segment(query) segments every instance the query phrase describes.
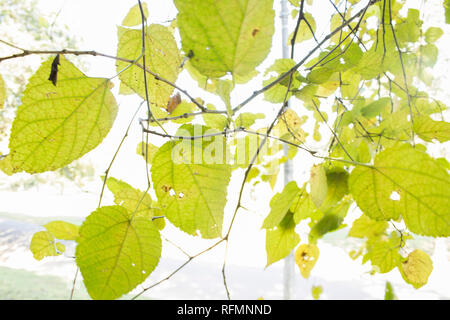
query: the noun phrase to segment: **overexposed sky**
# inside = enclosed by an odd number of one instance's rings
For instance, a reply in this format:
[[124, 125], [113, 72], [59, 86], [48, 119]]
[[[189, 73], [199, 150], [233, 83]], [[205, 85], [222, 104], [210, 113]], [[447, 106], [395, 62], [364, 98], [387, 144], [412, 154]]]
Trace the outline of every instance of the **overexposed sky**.
[[[136, 4], [137, 0], [38, 0], [40, 8], [47, 13], [53, 12], [54, 19], [69, 26], [71, 32], [81, 38], [80, 50], [93, 50], [108, 54], [115, 55], [117, 47], [116, 27], [120, 24], [130, 8]], [[243, 204], [249, 211], [240, 210], [232, 232], [228, 254], [230, 264], [260, 267], [262, 273], [266, 261], [265, 246], [265, 232], [260, 230], [263, 218], [269, 213], [269, 201], [275, 192], [266, 184], [248, 193]], [[84, 157], [93, 161], [99, 176], [105, 170], [117, 147], [140, 100], [135, 97], [116, 95], [119, 106], [119, 112], [114, 126], [104, 143]], [[147, 185], [144, 162], [136, 153], [136, 147], [141, 139], [141, 130], [136, 120], [111, 171], [111, 176], [123, 180], [140, 189], [145, 189]], [[171, 1], [152, 0], [147, 2], [149, 10], [149, 23], [165, 23], [176, 16], [176, 10]], [[88, 76], [109, 77], [115, 75], [115, 61], [99, 57], [82, 57], [89, 68]], [[95, 211], [97, 204], [95, 193], [100, 194], [101, 183], [100, 178], [96, 184], [88, 188], [90, 195], [80, 195], [80, 200], [89, 204], [78, 207], [72, 206], [68, 208], [70, 215], [84, 217], [89, 214], [89, 208]], [[210, 242], [187, 236], [169, 226], [164, 232], [171, 240], [180, 243], [192, 253], [206, 246]], [[181, 87], [187, 89], [194, 97], [198, 96], [203, 98], [208, 102], [212, 102], [219, 108], [225, 108], [220, 100], [189, 83], [189, 77], [185, 70], [180, 76], [177, 82]], [[300, 151], [294, 166], [294, 178], [300, 186], [309, 176], [309, 169], [314, 159]], [[267, 60], [257, 69], [263, 71], [277, 58], [281, 58], [281, 32], [279, 26], [279, 2], [275, 4], [276, 13], [275, 20], [278, 27], [273, 40], [273, 48]], [[269, 124], [279, 106], [263, 102], [261, 94], [244, 111], [267, 113], [264, 123]], [[229, 196], [226, 212], [225, 227], [236, 204], [237, 190], [240, 186], [243, 172], [234, 174], [229, 190]], [[232, 103], [236, 104], [249, 96], [251, 92], [261, 87], [261, 77], [254, 80], [244, 88], [236, 89], [232, 97]], [[215, 262], [220, 266], [223, 260], [223, 247], [198, 259], [202, 261]], [[315, 17], [328, 16], [332, 9], [326, 0], [323, 7], [315, 6], [313, 13]], [[333, 264], [333, 257], [320, 257], [317, 267], [325, 275], [327, 264]], [[440, 79], [448, 79], [448, 50], [442, 49], [439, 53], [447, 51], [447, 57], [440, 57], [441, 70], [447, 70]], [[333, 273], [344, 279], [349, 264], [336, 264]], [[321, 24], [317, 19], [319, 40], [328, 30], [329, 20]], [[166, 243], [165, 254], [175, 257], [181, 255]], [[450, 33], [447, 25], [445, 34], [438, 44], [450, 43]], [[56, 207], [51, 211], [46, 207], [45, 215], [65, 215]], [[326, 127], [322, 126], [321, 133], [324, 137], [322, 144], [326, 143], [330, 133]], [[306, 46], [298, 46], [297, 50], [299, 57], [306, 52]], [[165, 140], [155, 137], [152, 143], [160, 146]], [[282, 175], [280, 174], [276, 192], [282, 188]], [[110, 204], [112, 199], [107, 193], [103, 204]], [[297, 101], [293, 108], [297, 111], [301, 111], [301, 107]], [[429, 19], [433, 22], [442, 23], [442, 19]], [[295, 23], [290, 17], [290, 31]], [[301, 233], [303, 243], [306, 239], [306, 235]], [[363, 271], [364, 266], [352, 270]], [[118, 90], [118, 82], [115, 78], [116, 88]], [[139, 115], [145, 118], [145, 111]], [[341, 257], [337, 252], [335, 258]], [[27, 44], [17, 44], [26, 47]], [[82, 212], [76, 212], [83, 207]]]

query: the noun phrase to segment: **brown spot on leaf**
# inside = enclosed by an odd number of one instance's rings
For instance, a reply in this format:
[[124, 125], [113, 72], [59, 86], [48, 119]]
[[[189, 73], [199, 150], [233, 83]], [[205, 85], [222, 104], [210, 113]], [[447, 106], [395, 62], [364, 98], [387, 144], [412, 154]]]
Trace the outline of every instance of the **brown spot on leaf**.
[[255, 28], [254, 30], [253, 28], [252, 35], [254, 37], [255, 37], [259, 31], [259, 28]]
[[181, 98], [180, 93], [177, 93], [177, 94], [171, 97], [168, 104], [166, 109], [170, 115], [181, 102]]

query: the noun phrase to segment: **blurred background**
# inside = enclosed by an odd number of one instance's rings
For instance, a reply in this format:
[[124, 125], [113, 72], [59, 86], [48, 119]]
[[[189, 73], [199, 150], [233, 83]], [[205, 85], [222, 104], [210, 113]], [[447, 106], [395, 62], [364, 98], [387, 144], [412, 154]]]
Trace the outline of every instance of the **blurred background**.
[[[57, 171], [33, 175], [22, 173], [8, 177], [0, 171], [0, 299], [69, 299], [76, 270], [73, 257], [74, 245], [68, 242], [66, 253], [62, 256], [36, 261], [28, 249], [32, 234], [43, 229], [42, 225], [52, 220], [63, 220], [80, 225], [85, 217], [97, 208], [103, 175], [140, 102], [138, 97], [118, 95], [118, 83], [116, 78], [114, 91], [119, 107], [117, 119], [109, 135], [99, 147], [68, 166]], [[372, 268], [369, 263], [361, 265], [361, 257], [353, 261], [348, 252], [358, 249], [363, 240], [346, 237], [352, 222], [361, 212], [352, 206], [345, 221], [347, 227], [328, 234], [318, 242], [320, 257], [309, 278], [304, 280], [296, 268], [293, 299], [312, 299], [312, 286], [322, 286], [321, 299], [383, 299], [386, 281], [391, 282], [398, 299], [450, 299], [450, 240], [446, 238], [437, 239], [416, 236], [407, 242], [409, 251], [419, 247], [431, 255], [434, 269], [427, 284], [418, 290], [405, 283], [397, 269], [385, 274], [370, 275]], [[116, 29], [136, 0], [113, 1], [109, 0], [1, 0], [0, 5], [0, 38], [25, 49], [66, 49], [89, 50], [115, 55], [117, 43]], [[227, 277], [232, 299], [283, 299], [283, 261], [278, 262], [266, 268], [265, 233], [260, 227], [269, 210], [269, 199], [284, 186], [281, 173], [274, 189], [266, 183], [244, 189], [244, 205], [248, 210], [239, 212], [231, 234], [227, 262]], [[193, 261], [174, 277], [151, 290], [140, 298], [154, 299], [226, 299], [221, 272], [225, 247], [220, 246]], [[7, 88], [7, 104], [0, 114], [0, 153], [7, 154], [9, 131], [27, 79], [46, 57], [30, 56], [25, 58], [8, 60], [0, 64], [0, 72], [5, 80]], [[412, 6], [421, 5], [425, 26], [438, 26], [444, 29], [444, 36], [438, 41], [439, 59], [435, 69], [442, 76], [436, 76], [433, 95], [448, 105], [450, 101], [448, 87], [450, 83], [450, 26], [443, 23], [442, 1], [419, 1], [407, 1]], [[136, 120], [110, 172], [112, 177], [123, 179], [136, 188], [146, 189], [145, 163], [136, 152], [136, 146], [141, 140], [141, 129]], [[157, 268], [147, 280], [146, 285], [164, 278], [185, 261], [185, 256], [169, 243], [163, 242], [163, 255]], [[70, 60], [89, 76], [108, 77], [115, 76], [114, 60], [86, 56], [82, 57], [69, 56]], [[214, 242], [190, 237], [168, 224], [163, 232], [165, 236], [193, 255]], [[147, 1], [149, 9], [149, 22], [166, 24], [176, 16], [176, 10], [171, 1]], [[304, 154], [298, 154], [293, 163], [293, 177], [300, 185], [309, 178], [309, 169], [316, 160]], [[258, 70], [263, 71], [277, 58], [281, 57], [280, 4], [275, 0], [276, 26], [272, 52]], [[318, 22], [317, 37], [325, 36], [329, 29], [329, 16], [333, 9], [324, 3], [323, 8], [317, 5], [312, 13]], [[221, 106], [220, 99], [193, 86], [184, 70], [176, 83], [194, 95]], [[244, 172], [235, 172], [230, 185], [224, 225], [229, 222], [236, 200], [236, 190], [240, 185]], [[245, 111], [265, 112], [266, 119], [260, 121], [267, 124], [279, 108], [258, 98]], [[244, 87], [235, 89], [231, 103], [239, 102], [261, 85], [261, 77], [257, 77]], [[75, 286], [74, 299], [89, 299], [79, 276]], [[449, 158], [449, 143], [434, 146], [431, 153]], [[326, 148], [330, 135], [326, 127], [321, 129], [322, 139], [318, 147]], [[0, 42], [0, 57], [17, 52]], [[113, 204], [113, 195], [106, 190], [102, 205]], [[307, 239], [305, 226], [300, 225], [297, 231], [302, 239]], [[300, 54], [307, 51], [308, 41], [295, 50]], [[299, 115], [308, 114], [298, 105], [292, 105]], [[152, 143], [160, 147], [164, 141], [155, 137]], [[296, 22], [290, 18], [289, 25], [293, 30]], [[138, 116], [146, 117], [144, 111]]]

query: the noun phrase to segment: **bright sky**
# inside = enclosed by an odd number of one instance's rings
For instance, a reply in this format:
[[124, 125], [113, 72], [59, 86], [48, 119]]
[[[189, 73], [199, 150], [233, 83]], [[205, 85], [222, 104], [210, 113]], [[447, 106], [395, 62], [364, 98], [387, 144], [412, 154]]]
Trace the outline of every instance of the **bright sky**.
[[[116, 29], [130, 8], [138, 2], [134, 0], [37, 0], [43, 12], [59, 12], [57, 18], [59, 23], [63, 22], [69, 26], [72, 33], [82, 37], [80, 50], [93, 50], [104, 53], [115, 55], [117, 43]], [[263, 218], [268, 212], [268, 202], [274, 192], [267, 185], [258, 189], [244, 202], [245, 206], [251, 205], [250, 212], [240, 211], [231, 236], [229, 251], [229, 263], [256, 266], [262, 269], [265, 265], [265, 233], [259, 230]], [[141, 138], [140, 127], [136, 124], [132, 128], [125, 144], [111, 171], [111, 176], [125, 180], [134, 186], [145, 190], [146, 180], [144, 163], [136, 154], [136, 146]], [[140, 101], [135, 98], [117, 96], [120, 111], [113, 129], [102, 145], [86, 156], [94, 161], [99, 174], [106, 168], [130, 120]], [[150, 23], [163, 23], [176, 17], [176, 10], [171, 1], [152, 0], [148, 2]], [[112, 77], [115, 73], [114, 61], [102, 58], [86, 57], [89, 67], [88, 76]], [[196, 252], [196, 248], [206, 248], [207, 242], [174, 231], [171, 239], [187, 248], [191, 248], [190, 252]], [[305, 156], [294, 167], [294, 178], [299, 182], [303, 182], [309, 174], [309, 167], [313, 160]], [[83, 205], [83, 212], [78, 211], [79, 207], [70, 206], [68, 215], [86, 216], [89, 212], [85, 212], [89, 207], [95, 210], [99, 198], [88, 194], [84, 199], [88, 205]], [[220, 107], [220, 100], [193, 87], [184, 86], [187, 75], [185, 71], [177, 82], [194, 96], [206, 97]], [[236, 202], [236, 188], [240, 188], [241, 175], [237, 175], [231, 182], [228, 203], [226, 210], [228, 214], [233, 210]], [[252, 111], [267, 112], [266, 122], [272, 121], [273, 113], [279, 106], [266, 105], [259, 97], [253, 104]], [[280, 27], [273, 41], [274, 48], [269, 58], [281, 57]], [[205, 256], [205, 261], [215, 261], [221, 265], [223, 258], [223, 249]], [[237, 102], [248, 96], [248, 91], [237, 90], [232, 102]], [[327, 13], [332, 8], [329, 5], [316, 9], [315, 16]], [[99, 178], [97, 184], [88, 189], [98, 195], [101, 187], [101, 182]], [[180, 255], [168, 245], [166, 255]], [[54, 214], [47, 210], [46, 215], [61, 215], [60, 211], [56, 208]], [[261, 85], [260, 79], [254, 82], [252, 91]], [[327, 128], [322, 128], [321, 135], [328, 136]], [[111, 199], [107, 194], [104, 204], [111, 203]], [[279, 12], [277, 3], [276, 23], [279, 23]], [[263, 70], [268, 66], [267, 62], [257, 69]], [[163, 140], [157, 138], [154, 143], [160, 145]], [[281, 183], [277, 185], [277, 191], [282, 187]], [[448, 60], [445, 65], [448, 71]], [[349, 268], [345, 264], [342, 269]], [[334, 262], [328, 259], [329, 264]], [[447, 38], [450, 32], [446, 32]], [[142, 112], [141, 117], [146, 116]], [[305, 235], [300, 235], [305, 239]]]

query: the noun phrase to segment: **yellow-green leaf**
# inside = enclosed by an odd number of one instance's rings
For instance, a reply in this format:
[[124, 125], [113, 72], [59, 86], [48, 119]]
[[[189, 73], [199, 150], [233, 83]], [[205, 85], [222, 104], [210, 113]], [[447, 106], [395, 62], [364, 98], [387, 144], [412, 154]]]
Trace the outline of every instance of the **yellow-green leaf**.
[[53, 221], [43, 226], [57, 239], [66, 240], [75, 240], [78, 235], [78, 231], [79, 227], [71, 223], [70, 223], [63, 221]]
[[241, 127], [248, 128], [254, 124], [256, 120], [265, 118], [265, 114], [263, 113], [250, 113], [246, 112], [248, 113], [242, 113], [235, 119], [236, 127]]
[[398, 300], [397, 296], [395, 294], [392, 284], [388, 281], [387, 280], [385, 287], [385, 291], [384, 300]]
[[3, 107], [6, 99], [6, 89], [4, 81], [1, 75], [0, 76], [0, 111]]
[[[176, 81], [180, 70], [181, 59], [176, 42], [172, 33], [167, 27], [156, 24], [151, 24], [146, 30], [146, 48], [145, 55], [147, 68], [161, 77], [173, 83]], [[142, 49], [142, 34], [140, 30], [118, 27], [118, 45], [117, 56], [132, 60], [139, 58], [136, 62], [143, 66]], [[129, 66], [129, 62], [117, 61], [117, 72], [121, 72], [119, 75], [120, 80], [137, 93], [142, 98], [146, 99], [144, 77], [143, 70], [135, 65]], [[149, 97], [149, 101], [159, 107], [166, 107], [174, 88], [168, 84], [161, 81], [156, 80], [151, 74], [147, 73], [147, 85]], [[128, 67], [125, 71], [122, 70]]]
[[114, 203], [123, 207], [131, 214], [129, 215], [142, 216], [148, 218], [152, 218], [153, 216], [152, 200], [149, 194], [145, 194], [141, 191], [132, 187], [127, 183], [123, 181], [111, 177], [107, 179], [106, 184], [108, 188], [114, 195]]
[[120, 206], [106, 206], [98, 209], [90, 214], [80, 228], [80, 235], [77, 240], [78, 244], [76, 248], [76, 261], [84, 280], [87, 291], [93, 299], [115, 299], [132, 290], [146, 279], [155, 268], [159, 261], [161, 253], [161, 240], [159, 232], [149, 219], [141, 217], [130, 217], [130, 213], [124, 208]]
[[428, 142], [432, 142], [433, 138], [440, 142], [444, 142], [450, 140], [450, 123], [443, 121], [436, 121], [432, 119], [428, 116], [420, 116], [414, 118], [414, 123], [413, 128], [420, 138]]
[[267, 263], [266, 267], [286, 257], [295, 247], [300, 241], [300, 237], [295, 231], [295, 227], [296, 225], [293, 219], [293, 215], [290, 211], [283, 219], [278, 226], [274, 229], [268, 229], [266, 232], [266, 241]]
[[394, 237], [387, 240], [377, 239], [370, 239], [369, 252], [366, 258], [369, 258], [375, 270], [380, 273], [386, 273], [390, 271], [399, 265], [402, 259], [402, 258], [398, 251], [400, 247], [400, 238]]
[[323, 292], [323, 287], [319, 285], [320, 286], [313, 286], [311, 290], [312, 296], [314, 300], [318, 300], [320, 297], [320, 296]]
[[326, 174], [327, 194], [325, 198], [320, 207], [320, 211], [321, 210], [325, 212], [341, 200], [348, 192], [348, 178], [349, 174], [343, 169], [333, 168], [332, 170], [327, 170]]
[[[182, 141], [176, 142], [170, 141], [163, 145], [154, 156], [151, 170], [154, 187], [160, 206], [165, 217], [176, 226], [187, 233], [193, 235], [200, 233], [203, 238], [215, 238], [221, 235], [224, 211], [226, 200], [228, 183], [231, 175], [231, 166], [224, 163], [225, 158], [223, 137], [218, 137], [209, 141], [197, 139], [193, 141]], [[204, 134], [208, 128], [201, 126], [183, 125], [177, 133], [184, 136], [195, 136]]]
[[287, 184], [286, 184], [282, 192], [277, 194], [272, 198], [270, 202], [270, 206], [271, 210], [269, 214], [265, 219], [262, 228], [268, 229], [273, 228], [279, 225], [285, 217], [294, 201], [297, 197], [300, 191], [295, 181], [291, 181]]
[[319, 248], [314, 244], [301, 244], [297, 249], [295, 253], [295, 260], [298, 267], [301, 273], [304, 278], [308, 278], [310, 275], [310, 273], [314, 266], [319, 256]]
[[325, 200], [327, 196], [328, 190], [327, 178], [325, 170], [322, 165], [315, 165], [311, 168], [310, 177], [310, 186], [311, 190], [310, 193], [313, 203], [319, 208]]
[[407, 258], [399, 267], [401, 274], [405, 281], [413, 285], [417, 289], [421, 287], [426, 284], [431, 273], [433, 269], [433, 264], [431, 259], [428, 254], [418, 248], [409, 254]]
[[450, 24], [450, 0], [445, 0], [443, 5], [445, 10], [445, 20], [446, 24]]
[[293, 203], [290, 209], [294, 214], [294, 219], [297, 224], [302, 220], [308, 218], [312, 218], [314, 221], [316, 218], [320, 218], [318, 213], [317, 208], [312, 201], [310, 196], [303, 187], [299, 193], [298, 197]]
[[44, 62], [29, 81], [12, 126], [9, 144], [10, 154], [10, 163], [14, 172], [25, 171], [29, 173], [36, 173], [61, 168], [84, 155], [100, 144], [111, 128], [117, 113], [117, 106], [114, 98], [110, 90], [112, 84], [106, 79], [87, 77], [71, 63], [61, 56], [56, 86], [48, 80], [51, 68], [52, 58]]
[[[37, 260], [41, 260], [45, 257], [52, 256], [56, 256], [60, 254], [60, 252], [58, 252], [53, 234], [47, 231], [41, 231], [35, 233], [32, 238], [30, 245], [30, 249], [33, 254], [33, 257]], [[59, 249], [65, 249], [60, 246]]]
[[272, 36], [274, 32], [274, 19], [273, 0], [232, 0], [226, 1], [204, 0], [175, 0], [174, 2], [179, 12], [177, 18], [184, 52], [192, 52], [191, 64], [203, 74], [212, 78], [218, 78], [229, 72], [238, 78], [247, 78], [242, 81], [248, 81], [248, 74], [253, 73], [255, 69], [265, 58], [269, 52], [272, 42]]
[[354, 221], [348, 235], [352, 237], [362, 238], [366, 237], [368, 238], [375, 237], [384, 233], [388, 226], [388, 222], [384, 221], [379, 221], [373, 220], [366, 215], [364, 214]]
[[425, 153], [406, 144], [403, 144], [397, 147], [393, 147], [380, 153], [375, 157], [374, 166], [358, 166], [351, 173], [349, 181], [350, 190], [357, 204], [366, 215], [375, 220], [383, 220], [396, 219], [402, 216], [409, 230], [417, 234], [433, 236], [450, 236], [450, 230], [450, 181], [450, 177], [447, 171], [435, 160]]
[[433, 43], [439, 39], [443, 34], [444, 33], [442, 29], [437, 27], [429, 27], [425, 33], [425, 41], [428, 43]]
[[[299, 43], [306, 40], [313, 38], [313, 31], [315, 34], [316, 28], [316, 23], [314, 18], [311, 14], [306, 12], [305, 14], [304, 12], [304, 17], [308, 22], [311, 27], [311, 30], [309, 27], [303, 20], [301, 24], [296, 35], [295, 42], [295, 43]], [[288, 42], [287, 44], [290, 45], [294, 34], [292, 32], [289, 37]]]
[[[154, 145], [150, 143], [146, 144], [144, 142], [140, 142], [137, 146], [136, 151], [137, 154], [142, 156], [142, 158], [148, 162], [150, 165], [152, 162], [152, 160], [154, 155], [157, 151], [159, 148]], [[147, 155], [148, 152], [148, 157]]]
[[280, 118], [273, 131], [273, 135], [277, 136], [285, 140], [291, 141], [298, 144], [305, 142], [305, 140], [308, 134], [302, 129], [302, 125], [306, 122], [307, 118], [306, 115], [300, 118], [296, 112], [292, 109], [288, 109]]
[[[138, 3], [131, 8], [126, 16], [122, 22], [122, 25], [130, 27], [134, 26], [139, 25], [143, 22], [142, 21], [141, 11]], [[147, 3], [143, 2], [145, 3], [142, 3], [142, 10], [145, 17], [146, 19], [148, 16], [148, 12]]]

